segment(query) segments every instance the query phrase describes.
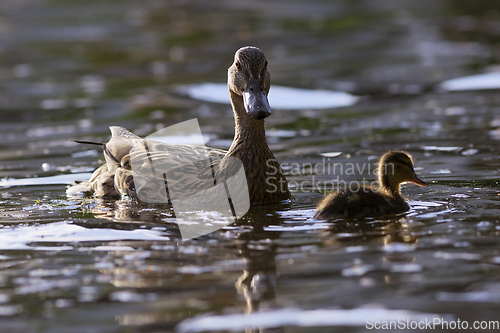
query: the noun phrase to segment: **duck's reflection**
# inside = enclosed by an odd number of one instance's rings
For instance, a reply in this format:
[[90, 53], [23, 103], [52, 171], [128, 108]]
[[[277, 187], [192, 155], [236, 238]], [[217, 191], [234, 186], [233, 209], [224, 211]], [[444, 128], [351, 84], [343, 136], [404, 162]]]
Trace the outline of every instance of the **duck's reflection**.
[[[250, 313], [277, 308], [276, 299], [276, 284], [277, 280], [276, 257], [278, 249], [278, 245], [276, 241], [280, 236], [282, 232], [270, 232], [264, 229], [269, 224], [264, 221], [269, 221], [268, 211], [260, 209], [256, 209], [249, 212], [246, 217], [239, 222], [241, 224], [252, 224], [251, 231], [240, 234], [238, 238], [238, 247], [240, 256], [246, 260], [247, 264], [245, 269], [235, 284], [238, 294], [242, 296], [245, 302], [245, 313]], [[255, 328], [247, 328], [244, 332], [284, 332], [284, 328], [266, 329], [258, 328], [258, 322]]]
[[[109, 264], [102, 264], [101, 273], [109, 277], [110, 282], [115, 288], [141, 290], [154, 288], [161, 296], [166, 290], [170, 297], [172, 292], [179, 298], [177, 306], [188, 307], [192, 304], [203, 304], [204, 309], [214, 306], [250, 313], [276, 308], [276, 256], [278, 248], [277, 240], [282, 233], [264, 230], [270, 224], [281, 224], [283, 220], [276, 212], [282, 210], [289, 209], [290, 204], [254, 207], [241, 219], [228, 228], [187, 242], [183, 242], [174, 219], [175, 215], [171, 207], [149, 206], [132, 201], [124, 200], [119, 201], [96, 199], [82, 203], [83, 212], [88, 218], [76, 223], [89, 228], [106, 228], [134, 230], [145, 225], [157, 228], [162, 225], [171, 241], [164, 242], [146, 241], [140, 244], [144, 251], [110, 251], [106, 259]], [[235, 288], [231, 297], [227, 298], [221, 294], [219, 299], [213, 300], [209, 293], [201, 292], [203, 288], [209, 289], [228, 282], [217, 272], [221, 270], [229, 274], [234, 273], [236, 262], [243, 263], [241, 274], [234, 283]], [[283, 332], [282, 329], [261, 329], [256, 322], [256, 328], [249, 328], [245, 332]], [[151, 322], [161, 322], [165, 320], [159, 313], [148, 313], [148, 317]], [[137, 243], [124, 241], [113, 242], [114, 245], [136, 247]], [[127, 318], [136, 318], [137, 314], [128, 314]], [[233, 264], [225, 263], [233, 260]]]

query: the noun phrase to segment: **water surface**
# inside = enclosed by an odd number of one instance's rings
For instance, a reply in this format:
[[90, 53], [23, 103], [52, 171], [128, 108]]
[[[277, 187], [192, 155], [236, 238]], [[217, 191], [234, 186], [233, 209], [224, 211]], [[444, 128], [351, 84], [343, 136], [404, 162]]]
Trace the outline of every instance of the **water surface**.
[[[498, 320], [500, 286], [499, 157], [500, 121], [498, 85], [477, 85], [469, 77], [495, 72], [498, 59], [497, 13], [487, 0], [472, 8], [464, 1], [296, 1], [84, 1], [2, 1], [0, 11], [0, 327], [8, 332], [220, 332], [225, 331], [308, 332], [365, 332], [366, 319], [385, 320], [435, 318], [466, 321]], [[295, 104], [276, 107], [266, 122], [268, 142], [286, 172], [294, 198], [291, 203], [252, 208], [244, 218], [211, 234], [182, 242], [171, 208], [121, 200], [108, 200], [65, 195], [67, 184], [86, 177], [104, 161], [100, 151], [93, 146], [77, 145], [72, 139], [108, 141], [110, 125], [124, 126], [142, 137], [181, 121], [196, 118], [209, 145], [227, 150], [234, 134], [232, 111], [223, 96], [212, 102], [181, 93], [182, 87], [198, 87], [211, 82], [222, 90], [235, 50], [244, 45], [258, 45], [267, 54], [273, 84], [314, 96], [327, 92], [343, 92], [357, 101], [336, 105]], [[376, 160], [389, 149], [404, 149], [412, 154], [418, 174], [429, 183], [429, 187], [403, 186], [413, 210], [399, 218], [358, 221], [327, 221], [312, 219], [317, 200], [341, 181], [373, 181]], [[324, 167], [336, 163], [343, 168], [326, 172]]]

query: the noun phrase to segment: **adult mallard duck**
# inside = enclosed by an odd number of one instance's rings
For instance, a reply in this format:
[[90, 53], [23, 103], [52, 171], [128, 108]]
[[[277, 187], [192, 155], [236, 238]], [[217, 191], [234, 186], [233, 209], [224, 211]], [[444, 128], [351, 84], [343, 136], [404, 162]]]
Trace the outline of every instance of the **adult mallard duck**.
[[[270, 89], [270, 76], [265, 55], [259, 48], [247, 46], [236, 51], [233, 64], [228, 68], [228, 88], [235, 121], [235, 136], [231, 146], [227, 152], [202, 146], [177, 145], [155, 142], [151, 148], [151, 141], [148, 140], [149, 147], [144, 147], [143, 139], [120, 127], [111, 127], [112, 137], [108, 143], [102, 144], [107, 166], [98, 168], [90, 179], [95, 182], [88, 184], [91, 192], [116, 195], [112, 190], [103, 191], [100, 187], [112, 179], [116, 190], [121, 194], [140, 200], [142, 196], [138, 195], [131, 162], [139, 155], [147, 154], [148, 159], [162, 159], [175, 163], [179, 160], [179, 168], [188, 178], [179, 179], [176, 173], [166, 175], [165, 186], [169, 181], [176, 180], [186, 188], [196, 192], [200, 183], [200, 179], [230, 177], [235, 167], [234, 161], [241, 161], [246, 175], [250, 204], [264, 204], [280, 202], [291, 198], [286, 179], [279, 164], [266, 143], [264, 119], [272, 114], [267, 97]], [[198, 168], [198, 176], [192, 177], [196, 170], [186, 170], [182, 157], [204, 154], [209, 157], [210, 165], [198, 166], [194, 165], [193, 168]], [[78, 141], [84, 143], [92, 142]]]
[[400, 193], [400, 187], [402, 183], [409, 182], [422, 186], [428, 185], [416, 175], [413, 166], [413, 160], [410, 155], [402, 151], [390, 151], [382, 156], [379, 162], [378, 169], [378, 177], [379, 187], [367, 187], [352, 183], [337, 191], [330, 194], [320, 202], [315, 213], [314, 217], [327, 219], [332, 218], [353, 218], [378, 217], [386, 215], [399, 214], [411, 209]]

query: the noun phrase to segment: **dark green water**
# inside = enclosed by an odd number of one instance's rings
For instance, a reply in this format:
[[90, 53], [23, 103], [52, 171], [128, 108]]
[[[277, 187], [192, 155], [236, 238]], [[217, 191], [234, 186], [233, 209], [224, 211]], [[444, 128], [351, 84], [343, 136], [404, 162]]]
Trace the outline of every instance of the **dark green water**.
[[[499, 5], [492, 1], [275, 1], [70, 1], [7, 0], [0, 2], [0, 246], [0, 332], [227, 332], [365, 332], [367, 321], [433, 318], [466, 322], [470, 329], [475, 321], [500, 321], [500, 200], [499, 191], [500, 89], [476, 90], [470, 82], [466, 91], [446, 91], [440, 83], [449, 79], [495, 71], [500, 61]], [[103, 162], [101, 150], [72, 143], [72, 139], [109, 140], [109, 125], [124, 126], [142, 137], [184, 120], [198, 118], [203, 133], [211, 138], [210, 145], [227, 149], [233, 137], [233, 118], [229, 105], [199, 101], [179, 93], [186, 84], [224, 83], [235, 51], [243, 45], [256, 45], [266, 52], [274, 85], [315, 90], [342, 90], [361, 97], [355, 105], [340, 108], [287, 110], [276, 108], [266, 121], [270, 146], [285, 169], [295, 198], [290, 204], [253, 208], [243, 219], [216, 232], [188, 241], [182, 241], [169, 209], [132, 202], [68, 197], [65, 184], [85, 177]], [[403, 186], [413, 210], [401, 219], [354, 222], [312, 220], [315, 205], [323, 196], [315, 184], [338, 179], [348, 181], [373, 180], [373, 164], [389, 149], [404, 149], [413, 155], [418, 174], [429, 183], [429, 187]], [[345, 167], [341, 174], [318, 172], [313, 166], [337, 162]], [[346, 172], [349, 165], [367, 166], [362, 172]]]

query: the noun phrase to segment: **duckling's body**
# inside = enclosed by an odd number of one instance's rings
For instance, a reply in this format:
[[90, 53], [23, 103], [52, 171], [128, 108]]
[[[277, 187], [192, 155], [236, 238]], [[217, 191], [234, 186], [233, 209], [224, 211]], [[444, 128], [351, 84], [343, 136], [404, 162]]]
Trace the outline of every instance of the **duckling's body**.
[[72, 186], [67, 189], [66, 193], [70, 195], [94, 195], [98, 197], [119, 198], [121, 194], [114, 188], [114, 174], [108, 170], [106, 163], [95, 170], [88, 181], [83, 181], [76, 184]]
[[[160, 182], [165, 181], [165, 186], [173, 181], [178, 181], [186, 191], [200, 192], [207, 179], [228, 179], [239, 164], [234, 161], [241, 161], [245, 172], [250, 204], [266, 204], [279, 202], [291, 198], [286, 179], [279, 164], [266, 143], [264, 119], [272, 113], [267, 98], [270, 87], [270, 76], [267, 66], [267, 61], [262, 51], [255, 47], [243, 47], [236, 52], [234, 62], [228, 69], [228, 87], [235, 120], [235, 137], [228, 152], [203, 146], [171, 145], [154, 141], [154, 150], [149, 139], [146, 146], [143, 139], [120, 127], [111, 127], [112, 138], [104, 147], [107, 167], [110, 173], [105, 180], [105, 172], [101, 171], [99, 177], [91, 177], [100, 183], [90, 184], [95, 193], [104, 193], [104, 191], [95, 191], [96, 188], [112, 179], [118, 193], [141, 200], [136, 187], [138, 179], [134, 180], [132, 167], [130, 161], [136, 157], [146, 154], [148, 159], [156, 162], [168, 158], [170, 164], [178, 162], [180, 173], [166, 175]], [[192, 165], [193, 170], [189, 170], [191, 163], [187, 163], [183, 160], [194, 161], [199, 154], [209, 157], [210, 165], [199, 166]], [[154, 192], [154, 186], [150, 189], [141, 185], [140, 189]], [[150, 184], [158, 184], [157, 179]], [[231, 192], [231, 196], [239, 195]]]
[[388, 215], [399, 214], [408, 211], [410, 207], [400, 193], [400, 185], [405, 182], [411, 182], [421, 186], [428, 185], [416, 175], [413, 166], [413, 161], [410, 155], [401, 151], [390, 151], [383, 156], [379, 162], [378, 175], [379, 187], [370, 187], [352, 183], [337, 191], [330, 194], [320, 202], [315, 213], [314, 217], [329, 219], [330, 218], [354, 218], [377, 217]]

